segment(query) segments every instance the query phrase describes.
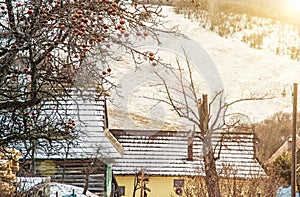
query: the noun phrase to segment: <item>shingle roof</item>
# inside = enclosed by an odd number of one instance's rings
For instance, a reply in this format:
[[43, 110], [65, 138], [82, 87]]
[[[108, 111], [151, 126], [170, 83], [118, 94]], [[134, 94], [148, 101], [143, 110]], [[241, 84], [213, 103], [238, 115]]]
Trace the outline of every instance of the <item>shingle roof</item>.
[[[110, 131], [118, 140], [124, 148], [124, 154], [123, 158], [116, 159], [113, 169], [115, 175], [131, 175], [144, 168], [146, 174], [151, 175], [176, 176], [204, 175], [203, 171], [202, 150], [202, 142], [196, 132], [193, 143], [194, 161], [187, 161], [188, 153], [188, 137], [191, 132], [183, 131], [166, 131], [144, 130], [119, 130], [115, 129]], [[250, 133], [224, 133], [218, 132], [213, 135], [212, 139], [214, 146], [218, 151], [221, 147], [220, 158], [217, 162], [217, 168], [221, 173], [221, 169], [231, 169], [230, 175], [243, 178], [252, 176], [266, 175], [263, 169], [256, 159], [254, 152], [254, 135]], [[215, 156], [217, 156], [217, 150]]]
[[[88, 88], [80, 91], [74, 90], [70, 93], [72, 97], [65, 102], [68, 102], [68, 107], [67, 116], [72, 119], [76, 123], [76, 127], [78, 131], [78, 138], [76, 142], [70, 149], [68, 155], [68, 159], [89, 158], [94, 158], [96, 157], [106, 159], [113, 159], [121, 156], [117, 150], [112, 144], [110, 140], [106, 137], [104, 131], [105, 125], [105, 102], [103, 97], [98, 98], [96, 90], [92, 88]], [[48, 158], [57, 159], [65, 158], [65, 151], [63, 150], [46, 155], [44, 149], [38, 149], [35, 158], [40, 159]], [[51, 102], [49, 106], [51, 109]]]
[[105, 106], [104, 97], [99, 100], [95, 99], [95, 95], [91, 94], [90, 99], [84, 99], [77, 95], [75, 99], [77, 103], [71, 103], [73, 104], [72, 108], [74, 116], [73, 117], [76, 123], [78, 130], [80, 130], [79, 135], [79, 142], [76, 146], [72, 148], [70, 154], [70, 158], [87, 158], [91, 157], [114, 158], [121, 156], [111, 143], [106, 137], [104, 133], [105, 123]]

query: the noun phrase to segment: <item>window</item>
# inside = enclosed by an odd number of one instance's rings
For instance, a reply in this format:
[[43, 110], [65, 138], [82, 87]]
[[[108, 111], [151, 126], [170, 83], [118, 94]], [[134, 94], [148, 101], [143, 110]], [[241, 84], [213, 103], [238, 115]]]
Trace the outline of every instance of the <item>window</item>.
[[120, 196], [125, 196], [125, 186], [119, 186], [118, 189], [119, 187], [119, 192]]
[[182, 179], [174, 179], [174, 187], [179, 188], [177, 187], [182, 187], [180, 188], [184, 187], [184, 180]]

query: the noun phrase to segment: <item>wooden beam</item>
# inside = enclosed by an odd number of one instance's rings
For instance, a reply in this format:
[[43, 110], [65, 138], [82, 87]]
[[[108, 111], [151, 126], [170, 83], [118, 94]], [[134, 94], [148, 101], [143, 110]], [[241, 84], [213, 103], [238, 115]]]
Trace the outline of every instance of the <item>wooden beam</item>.
[[115, 147], [122, 157], [124, 156], [124, 149], [123, 147], [119, 142], [112, 134], [113, 133], [110, 133], [109, 129], [105, 129], [104, 132], [105, 135], [109, 140], [114, 147]]

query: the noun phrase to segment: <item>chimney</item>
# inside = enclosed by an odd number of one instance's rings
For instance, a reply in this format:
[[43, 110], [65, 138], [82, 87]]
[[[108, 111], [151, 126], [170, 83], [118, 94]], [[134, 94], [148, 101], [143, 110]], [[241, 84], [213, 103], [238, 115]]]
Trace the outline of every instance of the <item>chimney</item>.
[[188, 137], [188, 161], [193, 161], [193, 137]]
[[190, 161], [193, 161], [193, 149], [194, 135], [194, 131], [193, 131], [189, 134], [188, 139], [188, 159], [186, 160]]
[[292, 137], [289, 137], [288, 139], [288, 143], [287, 152], [293, 151], [292, 150]]

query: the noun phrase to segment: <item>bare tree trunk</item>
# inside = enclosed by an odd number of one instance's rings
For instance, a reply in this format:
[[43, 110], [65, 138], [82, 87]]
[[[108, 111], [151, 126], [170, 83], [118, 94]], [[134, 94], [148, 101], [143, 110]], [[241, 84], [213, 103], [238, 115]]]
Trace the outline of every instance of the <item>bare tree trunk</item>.
[[220, 189], [219, 184], [219, 178], [216, 167], [216, 162], [214, 156], [214, 152], [212, 148], [207, 154], [203, 156], [205, 167], [205, 180], [208, 193], [209, 197], [221, 197]]
[[141, 186], [140, 197], [144, 197], [144, 170], [142, 170], [141, 173], [141, 179], [140, 184]]
[[88, 169], [86, 169], [85, 176], [85, 180], [84, 189], [82, 194], [86, 195], [88, 188], [89, 184], [89, 180], [90, 170]]
[[209, 131], [208, 127], [209, 117], [209, 112], [207, 95], [203, 95], [202, 98], [202, 102], [200, 99], [198, 102], [198, 106], [200, 118], [200, 128], [202, 136], [204, 136], [203, 145], [203, 150], [202, 148], [205, 168], [205, 180], [208, 193], [209, 197], [221, 197], [220, 189], [219, 184], [219, 178], [216, 167], [216, 161], [214, 155], [214, 150], [213, 150], [211, 138], [212, 138], [212, 131]]
[[136, 171], [135, 175], [134, 184], [133, 193], [133, 197], [135, 197], [137, 189], [138, 189], [138, 174]]

